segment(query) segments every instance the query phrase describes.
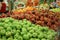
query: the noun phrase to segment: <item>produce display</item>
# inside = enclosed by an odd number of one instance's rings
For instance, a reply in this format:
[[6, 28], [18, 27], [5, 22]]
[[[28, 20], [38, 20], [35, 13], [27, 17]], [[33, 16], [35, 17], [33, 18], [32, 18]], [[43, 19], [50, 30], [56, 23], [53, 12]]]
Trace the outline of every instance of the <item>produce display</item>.
[[30, 11], [37, 10], [37, 8], [27, 6], [27, 7], [21, 9], [17, 9], [13, 10], [13, 13], [16, 14], [20, 14], [21, 12], [24, 13], [27, 11]]
[[27, 0], [26, 6], [38, 6], [39, 5], [39, 1], [41, 0]]
[[0, 16], [0, 40], [56, 40], [60, 40], [60, 38], [58, 39], [58, 38], [60, 34], [60, 8], [55, 8], [56, 5], [60, 6], [59, 5], [60, 3], [58, 2], [57, 1], [55, 5], [55, 1], [57, 0], [10, 0], [8, 4], [8, 10], [6, 11], [9, 11], [5, 13], [1, 13]]
[[0, 18], [3, 18], [10, 17], [11, 13], [9, 11], [8, 13], [4, 14], [6, 13], [2, 13], [0, 16]]
[[56, 8], [54, 9], [50, 9], [51, 11], [56, 12], [60, 12], [60, 8]]
[[34, 24], [33, 24], [29, 21], [25, 20], [27, 19], [20, 20], [16, 20], [12, 18], [8, 17], [9, 18], [0, 18], [0, 40], [56, 40], [54, 39], [56, 35], [56, 32], [54, 30], [50, 29], [48, 27], [42, 26], [44, 27]]
[[52, 29], [57, 30], [58, 28], [59, 25], [60, 27], [59, 23], [60, 25], [59, 21], [60, 23], [60, 13], [55, 13], [51, 11], [44, 11], [44, 10], [39, 12], [35, 10], [36, 11], [28, 11], [24, 13], [17, 14], [15, 15], [12, 13], [11, 17], [17, 19], [21, 20], [22, 19], [26, 19], [30, 21], [35, 24], [38, 24], [43, 26], [47, 26]]
[[0, 19], [1, 18], [7, 17], [7, 15], [3, 13], [0, 15]]
[[46, 3], [42, 4], [41, 3], [39, 9], [41, 10], [45, 9], [43, 10], [49, 10], [49, 5]]

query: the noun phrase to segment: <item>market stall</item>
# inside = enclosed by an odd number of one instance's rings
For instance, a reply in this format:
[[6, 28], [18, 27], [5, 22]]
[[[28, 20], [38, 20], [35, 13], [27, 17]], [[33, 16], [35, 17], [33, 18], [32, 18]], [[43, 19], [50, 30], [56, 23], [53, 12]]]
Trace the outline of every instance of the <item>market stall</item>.
[[58, 38], [60, 34], [60, 8], [58, 7], [57, 9], [55, 6], [58, 5], [57, 3], [54, 7], [54, 5], [52, 3], [57, 1], [53, 0], [10, 0], [9, 3], [9, 12], [6, 14], [2, 13], [2, 15], [0, 15], [0, 40], [60, 40]]

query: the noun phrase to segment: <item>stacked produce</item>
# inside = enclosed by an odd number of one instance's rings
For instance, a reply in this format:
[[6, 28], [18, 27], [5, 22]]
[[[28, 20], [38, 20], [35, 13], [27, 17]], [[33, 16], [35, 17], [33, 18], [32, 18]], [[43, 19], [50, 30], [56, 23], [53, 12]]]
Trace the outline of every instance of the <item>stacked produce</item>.
[[51, 11], [56, 12], [60, 12], [60, 8], [56, 8], [54, 9], [50, 9]]
[[13, 14], [17, 14], [24, 13], [27, 11], [30, 11], [37, 10], [37, 8], [27, 6], [27, 7], [21, 9], [17, 9], [13, 10]]
[[3, 13], [0, 15], [0, 19], [1, 18], [7, 17], [7, 15]]
[[7, 13], [2, 13], [0, 16], [0, 18], [3, 18], [10, 17], [11, 13], [9, 12]]
[[60, 26], [60, 13], [55, 13], [51, 11], [44, 10], [39, 12], [37, 10], [31, 11], [32, 10], [24, 12], [16, 13], [14, 14], [13, 12], [11, 16], [10, 12], [6, 14], [2, 13], [4, 14], [0, 15], [0, 18], [10, 17], [10, 16], [15, 19], [22, 20], [22, 19], [26, 19], [30, 21], [35, 24], [38, 24], [42, 26], [48, 26], [49, 28], [57, 31], [58, 30], [58, 26]]
[[[44, 26], [49, 26], [49, 28], [56, 30], [57, 30], [58, 26], [58, 25], [60, 21], [59, 18], [60, 20], [60, 13], [56, 13], [49, 11], [44, 11], [44, 10], [40, 12], [39, 12], [35, 10], [36, 11], [28, 11], [25, 13], [21, 13], [17, 15], [18, 14], [14, 15], [13, 13], [11, 17], [17, 19], [21, 20], [22, 19], [26, 19], [30, 21], [35, 24], [38, 24]], [[60, 25], [59, 24], [59, 26], [60, 26]]]
[[41, 10], [45, 9], [43, 10], [49, 10], [49, 5], [46, 3], [42, 4], [41, 3], [39, 9]]
[[27, 19], [20, 20], [16, 20], [12, 18], [0, 18], [0, 40], [56, 40], [54, 38], [56, 34], [56, 32], [55, 31], [48, 28], [49, 27], [43, 27], [45, 26], [42, 27], [38, 25], [33, 24], [29, 21], [25, 20]]

